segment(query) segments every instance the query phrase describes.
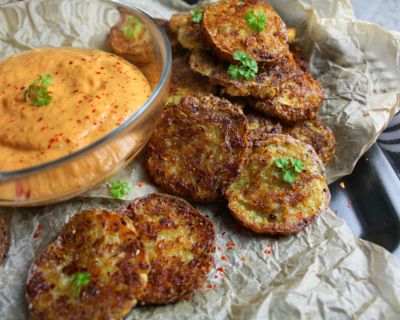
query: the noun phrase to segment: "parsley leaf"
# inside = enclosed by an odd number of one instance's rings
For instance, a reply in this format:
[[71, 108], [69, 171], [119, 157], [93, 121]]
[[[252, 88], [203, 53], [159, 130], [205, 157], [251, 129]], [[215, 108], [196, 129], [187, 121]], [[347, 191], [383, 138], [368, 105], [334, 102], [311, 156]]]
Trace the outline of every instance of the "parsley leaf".
[[116, 199], [120, 199], [131, 191], [131, 186], [128, 182], [121, 180], [116, 180], [112, 182], [111, 185], [110, 191], [112, 196]]
[[232, 78], [232, 79], [237, 80], [243, 79], [250, 80], [254, 79], [256, 76], [258, 71], [258, 67], [257, 62], [249, 57], [245, 52], [241, 51], [235, 51], [233, 55], [234, 60], [236, 60], [240, 62], [240, 64], [230, 65], [228, 69], [228, 72]]
[[276, 166], [277, 167], [282, 170], [283, 174], [283, 180], [288, 183], [292, 184], [296, 181], [297, 173], [301, 172], [304, 168], [304, 163], [297, 159], [293, 157], [287, 158], [282, 158], [284, 157], [280, 158], [276, 158], [274, 162]]
[[31, 101], [34, 105], [39, 107], [47, 105], [52, 101], [52, 97], [48, 91], [48, 87], [53, 84], [52, 79], [53, 75], [48, 73], [47, 74], [43, 74], [38, 77], [40, 78], [35, 79], [33, 83], [29, 85], [28, 89], [25, 91], [24, 96], [26, 102]]
[[74, 276], [71, 282], [74, 288], [74, 292], [76, 296], [79, 296], [83, 287], [89, 284], [91, 275], [88, 273], [84, 273], [78, 272], [74, 274]]
[[200, 23], [202, 19], [203, 13], [203, 11], [199, 9], [196, 9], [191, 11], [192, 17], [192, 21], [195, 23]]
[[245, 18], [252, 31], [257, 32], [264, 31], [266, 27], [266, 17], [264, 13], [260, 11], [257, 15], [254, 10], [250, 10], [246, 12]]
[[139, 35], [142, 31], [144, 27], [142, 23], [137, 17], [132, 16], [128, 15], [130, 16], [127, 16], [127, 20], [124, 25], [122, 29], [123, 36], [127, 39], [132, 39], [137, 40]]

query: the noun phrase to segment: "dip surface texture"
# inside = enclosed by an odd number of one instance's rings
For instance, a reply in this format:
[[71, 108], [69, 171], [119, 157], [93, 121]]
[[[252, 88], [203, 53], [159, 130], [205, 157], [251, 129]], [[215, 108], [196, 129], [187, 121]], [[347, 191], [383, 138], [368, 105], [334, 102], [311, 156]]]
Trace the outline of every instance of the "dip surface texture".
[[[151, 95], [151, 88], [145, 76], [132, 64], [112, 54], [97, 50], [89, 50], [70, 48], [55, 48], [53, 49], [40, 49], [13, 56], [0, 63], [0, 172], [16, 170], [47, 162], [67, 155], [94, 142], [122, 124], [138, 110]], [[52, 84], [47, 88], [53, 98], [48, 105], [40, 107], [25, 99], [24, 94], [30, 85], [43, 74], [52, 74]]]

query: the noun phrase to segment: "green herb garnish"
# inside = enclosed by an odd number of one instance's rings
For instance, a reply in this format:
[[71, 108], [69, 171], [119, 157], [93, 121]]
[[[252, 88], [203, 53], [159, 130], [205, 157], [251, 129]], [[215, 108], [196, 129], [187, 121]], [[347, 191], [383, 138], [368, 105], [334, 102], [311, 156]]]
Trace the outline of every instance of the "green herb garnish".
[[33, 83], [29, 85], [28, 89], [25, 91], [24, 96], [26, 102], [31, 101], [32, 104], [39, 107], [47, 105], [52, 101], [52, 97], [48, 91], [48, 87], [53, 83], [51, 79], [54, 75], [47, 73], [39, 76], [39, 78], [35, 79]]
[[71, 281], [74, 288], [74, 292], [76, 296], [79, 296], [83, 287], [89, 284], [91, 275], [88, 273], [84, 273], [79, 272], [75, 273]]
[[202, 19], [203, 13], [203, 11], [199, 9], [196, 9], [191, 11], [192, 17], [192, 21], [195, 23], [200, 23]]
[[235, 80], [239, 80], [243, 78], [247, 80], [251, 80], [255, 78], [257, 74], [258, 70], [258, 66], [256, 61], [249, 57], [245, 52], [241, 51], [236, 51], [233, 55], [234, 60], [236, 60], [240, 62], [240, 64], [230, 65], [228, 69], [228, 72], [233, 79]]
[[252, 31], [257, 32], [264, 31], [266, 27], [266, 17], [263, 12], [255, 13], [255, 11], [254, 10], [250, 10], [246, 12], [245, 18]]
[[112, 182], [111, 181], [111, 186], [110, 191], [113, 197], [117, 199], [120, 199], [131, 191], [131, 186], [128, 182], [121, 180], [117, 180]]
[[137, 40], [139, 35], [142, 31], [144, 27], [142, 23], [137, 17], [132, 16], [128, 15], [130, 16], [127, 16], [127, 20], [124, 25], [122, 29], [123, 34], [125, 38]]
[[283, 158], [278, 158], [275, 160], [275, 164], [278, 168], [282, 170], [283, 174], [283, 180], [288, 183], [292, 184], [296, 181], [297, 173], [301, 172], [304, 168], [304, 163], [297, 159], [293, 157], [287, 158], [285, 158], [281, 157]]

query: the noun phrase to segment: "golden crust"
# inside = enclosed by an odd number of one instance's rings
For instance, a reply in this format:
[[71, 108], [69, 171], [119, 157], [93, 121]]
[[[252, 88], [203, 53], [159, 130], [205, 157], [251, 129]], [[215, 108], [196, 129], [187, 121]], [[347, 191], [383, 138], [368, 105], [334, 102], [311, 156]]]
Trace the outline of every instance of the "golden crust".
[[0, 216], [0, 264], [2, 263], [7, 254], [9, 246], [9, 226], [3, 218], [3, 217]]
[[171, 30], [170, 25], [168, 20], [158, 18], [157, 20], [156, 18], [157, 23], [164, 29], [169, 40], [173, 57], [180, 55], [185, 54], [186, 50], [179, 44], [176, 34]]
[[178, 105], [166, 105], [162, 118], [148, 143], [148, 150], [147, 167], [155, 182], [168, 192], [198, 201], [205, 201], [215, 199], [239, 170], [249, 149], [247, 133], [247, 121], [242, 111], [226, 99], [210, 96], [204, 97], [188, 97]]
[[212, 222], [183, 199], [163, 194], [151, 194], [144, 197], [136, 199], [128, 206], [125, 214], [133, 221], [141, 236], [142, 241], [149, 256], [150, 262], [150, 272], [148, 278], [148, 283], [143, 295], [139, 299], [140, 304], [163, 304], [176, 302], [180, 299], [189, 295], [204, 284], [213, 264], [213, 254], [215, 250], [215, 230]]
[[181, 26], [178, 31], [178, 41], [184, 48], [189, 49], [203, 49], [207, 47], [207, 43], [204, 34], [202, 26], [200, 23], [193, 23], [190, 18], [187, 23]]
[[177, 34], [179, 30], [182, 26], [186, 25], [191, 22], [192, 17], [190, 13], [177, 13], [173, 15], [172, 15], [169, 21], [169, 27], [172, 32], [176, 34]]
[[310, 120], [297, 123], [293, 126], [284, 127], [284, 132], [288, 134], [296, 139], [312, 146], [325, 165], [326, 165], [331, 161], [335, 154], [336, 145], [336, 141], [334, 136], [331, 130], [328, 126], [321, 122], [317, 120]]
[[254, 108], [264, 113], [265, 115], [276, 118], [286, 123], [292, 123], [304, 120], [310, 120], [316, 118], [318, 114], [324, 98], [322, 88], [318, 82], [311, 77], [310, 73], [302, 72], [290, 78], [276, 87], [272, 96], [272, 97], [262, 100], [257, 100], [253, 101]]
[[[64, 226], [55, 240], [47, 246], [40, 256], [36, 258], [29, 269], [26, 292], [29, 303], [29, 310], [33, 319], [121, 319], [134, 307], [147, 282], [149, 263], [142, 244], [139, 240], [137, 231], [130, 220], [116, 213], [100, 210], [89, 210], [76, 215]], [[77, 272], [90, 274], [89, 283], [81, 288], [81, 292], [77, 291], [72, 280]]]
[[[219, 58], [229, 61], [233, 61], [233, 52], [241, 50], [257, 61], [262, 61], [271, 62], [276, 60], [285, 55], [288, 50], [286, 26], [280, 17], [273, 9], [270, 5], [258, 0], [249, 0], [245, 1], [237, 0], [225, 0], [204, 6], [202, 24], [204, 28], [204, 33], [208, 42]], [[255, 13], [263, 13], [266, 18], [266, 25], [265, 30], [258, 32], [252, 31], [245, 18], [246, 13], [253, 9]]]
[[[228, 207], [235, 218], [246, 227], [258, 233], [270, 234], [287, 235], [298, 232], [306, 227], [322, 212], [328, 208], [330, 196], [322, 163], [319, 158], [311, 147], [289, 136], [278, 134], [261, 143], [254, 148], [240, 174], [231, 182], [226, 191], [226, 196], [228, 200]], [[294, 157], [304, 163], [304, 170], [297, 174], [296, 181], [292, 184], [285, 182], [282, 177], [282, 172], [274, 163], [276, 159], [282, 157]]]
[[[131, 15], [121, 8], [120, 13], [120, 20], [117, 25], [112, 28], [108, 38], [108, 42], [112, 52], [120, 56], [133, 63], [140, 65], [150, 63], [155, 56], [151, 40], [152, 42], [151, 34], [147, 27], [137, 18]], [[125, 36], [123, 30], [129, 23], [138, 27], [138, 32], [133, 36], [128, 38]]]
[[270, 137], [270, 135], [276, 134], [280, 134], [282, 130], [282, 127], [280, 123], [266, 117], [260, 114], [254, 113], [246, 115], [248, 120], [249, 138], [252, 144], [252, 145], [256, 145], [261, 142], [264, 141]]
[[179, 103], [182, 98], [188, 97], [192, 95], [201, 96], [205, 96], [211, 94], [215, 94], [217, 90], [216, 85], [211, 84], [208, 79], [192, 71], [189, 66], [189, 54], [174, 56], [172, 62], [172, 73], [168, 99], [167, 98], [167, 103]]
[[323, 100], [323, 92], [319, 83], [307, 72], [297, 65], [293, 55], [289, 54], [274, 65], [268, 64], [260, 64], [257, 76], [254, 80], [233, 80], [227, 71], [228, 65], [218, 63], [209, 52], [201, 50], [194, 50], [191, 54], [189, 62], [191, 69], [205, 76], [209, 77], [210, 82], [220, 85], [224, 87], [224, 93], [233, 96], [248, 96], [259, 97], [250, 100], [248, 104], [270, 117], [274, 117], [285, 122], [290, 123], [296, 122], [302, 120], [316, 118]]

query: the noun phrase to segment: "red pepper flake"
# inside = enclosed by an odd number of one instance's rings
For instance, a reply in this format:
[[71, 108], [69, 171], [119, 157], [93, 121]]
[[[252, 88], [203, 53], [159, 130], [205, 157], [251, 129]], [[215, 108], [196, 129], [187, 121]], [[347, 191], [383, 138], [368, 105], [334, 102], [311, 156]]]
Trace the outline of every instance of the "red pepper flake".
[[268, 255], [272, 253], [272, 251], [268, 249], [267, 249], [263, 252]]
[[247, 260], [247, 257], [246, 256], [242, 256], [242, 260], [245, 264]]
[[85, 116], [85, 119], [89, 119], [90, 117], [89, 116]]
[[41, 233], [43, 229], [43, 227], [39, 224], [35, 232], [34, 233], [33, 238], [35, 239], [39, 238]]
[[40, 131], [43, 131], [47, 129], [48, 127], [49, 126], [45, 126], [41, 128]]
[[213, 287], [214, 289], [217, 288], [217, 284], [214, 284]]
[[96, 72], [97, 75], [98, 73], [98, 75], [102, 73], [100, 72]]
[[228, 258], [225, 256], [221, 256], [221, 260], [226, 261], [228, 261]]
[[96, 111], [96, 109], [92, 109], [92, 113], [95, 113]]
[[236, 245], [235, 244], [233, 241], [228, 241], [226, 245], [228, 250], [235, 248]]
[[218, 275], [216, 275], [215, 274], [214, 279], [218, 279]]
[[208, 289], [212, 289], [213, 287], [213, 285], [209, 284], [207, 286]]
[[21, 91], [25, 89], [25, 87], [23, 85], [20, 89]]
[[72, 92], [74, 93], [78, 93], [80, 91], [77, 89]]
[[298, 212], [297, 214], [297, 218], [299, 219], [303, 219], [304, 217], [302, 212]]
[[223, 267], [218, 267], [216, 270], [222, 275], [224, 275], [225, 272]]
[[217, 246], [217, 250], [221, 251], [221, 247], [219, 246]]
[[141, 188], [143, 187], [143, 184], [142, 183], [138, 183], [138, 187]]
[[43, 117], [41, 117], [36, 121], [39, 122], [43, 120]]
[[73, 65], [73, 61], [69, 61], [70, 66], [72, 63]]

